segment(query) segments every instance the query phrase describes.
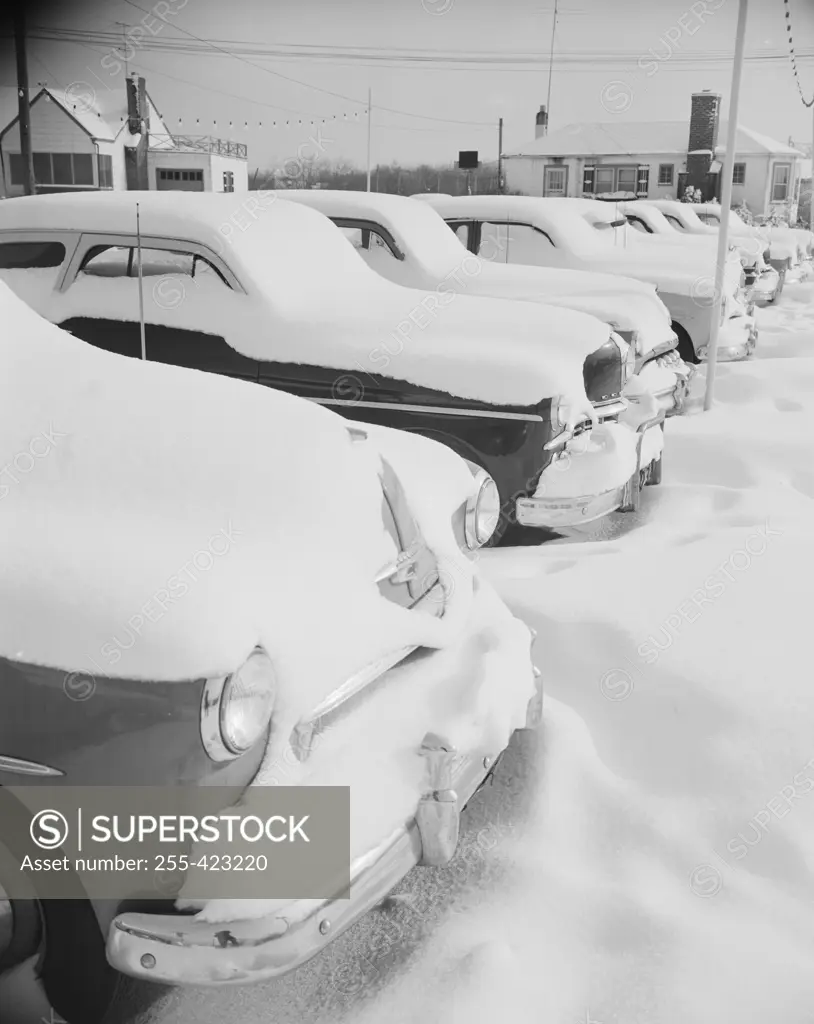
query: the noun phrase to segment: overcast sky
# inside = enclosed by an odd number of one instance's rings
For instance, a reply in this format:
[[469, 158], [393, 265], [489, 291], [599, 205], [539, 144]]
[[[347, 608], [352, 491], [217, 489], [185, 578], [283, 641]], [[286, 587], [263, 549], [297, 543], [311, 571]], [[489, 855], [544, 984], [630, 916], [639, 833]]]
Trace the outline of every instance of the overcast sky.
[[[30, 80], [64, 88], [75, 82], [122, 89], [122, 74], [107, 47], [88, 41], [94, 32], [123, 32], [117, 22], [149, 25], [145, 37], [196, 45], [195, 35], [229, 49], [236, 43], [290, 51], [282, 56], [249, 55], [242, 61], [213, 49], [203, 53], [162, 53], [131, 44], [129, 69], [144, 73], [150, 94], [174, 132], [216, 135], [249, 143], [249, 168], [278, 166], [317, 133], [309, 121], [321, 119], [323, 157], [365, 164], [367, 137], [365, 107], [368, 87], [373, 94], [372, 162], [451, 162], [460, 149], [478, 149], [484, 161], [497, 157], [497, 119], [504, 118], [504, 150], [509, 153], [534, 136], [534, 114], [546, 98], [554, 0], [165, 0], [166, 25], [143, 13], [156, 6], [155, 0], [66, 0], [33, 19], [89, 33], [83, 41], [29, 41]], [[727, 108], [732, 66], [723, 58], [733, 52], [738, 0], [710, 0], [706, 4], [675, 0], [560, 0], [550, 110], [551, 130], [577, 121], [687, 120], [692, 92], [708, 88], [722, 93]], [[811, 142], [813, 114], [800, 101], [788, 57], [784, 0], [750, 0], [746, 54], [780, 53], [781, 59], [745, 63], [740, 123], [784, 141]], [[814, 54], [814, 1], [790, 0], [795, 49]], [[814, 94], [814, 59], [802, 58], [797, 65], [807, 98]], [[13, 84], [14, 62], [3, 57], [3, 84]], [[329, 47], [330, 61], [312, 53], [319, 47]], [[433, 50], [456, 60], [439, 63]]]

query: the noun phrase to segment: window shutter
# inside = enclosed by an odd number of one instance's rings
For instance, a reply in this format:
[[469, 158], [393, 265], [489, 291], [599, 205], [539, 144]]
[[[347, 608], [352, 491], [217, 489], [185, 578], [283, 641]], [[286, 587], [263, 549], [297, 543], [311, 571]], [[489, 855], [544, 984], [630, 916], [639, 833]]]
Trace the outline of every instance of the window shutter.
[[595, 176], [595, 165], [585, 165], [583, 172], [583, 193], [593, 194], [594, 190]]
[[649, 184], [649, 165], [639, 165], [638, 168], [637, 191], [637, 197], [647, 197]]

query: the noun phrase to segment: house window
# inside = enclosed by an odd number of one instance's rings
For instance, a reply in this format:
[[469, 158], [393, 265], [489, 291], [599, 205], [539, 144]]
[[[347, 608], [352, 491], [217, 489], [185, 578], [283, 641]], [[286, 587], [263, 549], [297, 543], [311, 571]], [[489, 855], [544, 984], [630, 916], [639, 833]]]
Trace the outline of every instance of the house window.
[[788, 199], [790, 178], [791, 165], [787, 163], [782, 164], [775, 164], [773, 170], [771, 196], [771, 202], [784, 202]]
[[617, 191], [632, 192], [636, 193], [637, 187], [637, 168], [633, 167], [620, 167], [617, 171]]
[[101, 154], [98, 157], [98, 183], [100, 188], [113, 188], [112, 162], [112, 156]]
[[548, 166], [544, 168], [544, 179], [543, 196], [558, 196], [565, 197], [567, 188], [567, 167], [563, 166]]
[[658, 185], [672, 187], [674, 176], [674, 164], [659, 164], [658, 173]]
[[745, 184], [745, 176], [746, 166], [745, 162], [736, 162], [733, 166], [733, 176], [732, 181], [733, 185], [741, 185]]
[[[33, 163], [35, 180], [37, 185], [93, 185], [93, 157], [89, 153], [33, 153]], [[26, 177], [25, 163], [22, 154], [10, 154], [11, 185], [24, 185]]]
[[594, 183], [594, 190], [597, 194], [600, 193], [615, 191], [615, 168], [611, 167], [597, 167], [595, 170]]

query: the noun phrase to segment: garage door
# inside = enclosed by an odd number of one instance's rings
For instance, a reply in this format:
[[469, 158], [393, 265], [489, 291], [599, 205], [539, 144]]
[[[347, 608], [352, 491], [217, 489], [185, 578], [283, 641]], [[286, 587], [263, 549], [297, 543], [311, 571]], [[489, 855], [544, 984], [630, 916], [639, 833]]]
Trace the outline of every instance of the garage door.
[[198, 169], [184, 170], [164, 169], [158, 168], [156, 172], [156, 189], [161, 190], [181, 190], [204, 191], [203, 170]]

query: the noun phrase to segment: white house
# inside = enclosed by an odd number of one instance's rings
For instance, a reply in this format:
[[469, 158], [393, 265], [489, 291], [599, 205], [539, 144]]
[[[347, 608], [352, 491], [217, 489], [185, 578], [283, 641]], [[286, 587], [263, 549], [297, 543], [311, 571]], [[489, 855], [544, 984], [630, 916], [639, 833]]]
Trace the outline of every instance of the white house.
[[[572, 196], [630, 193], [641, 198], [680, 198], [687, 184], [700, 188], [706, 201], [720, 196], [720, 168], [725, 153], [718, 140], [726, 138], [727, 123], [719, 120], [720, 96], [707, 92], [693, 94], [690, 122], [622, 122], [571, 124], [548, 135], [544, 107], [537, 116], [536, 138], [517, 152], [504, 155], [506, 190], [529, 195]], [[796, 214], [796, 188], [804, 155], [795, 148], [738, 125], [733, 180], [733, 206], [744, 202], [753, 213], [763, 215], [775, 210]]]
[[[247, 154], [246, 145], [204, 136], [173, 136], [146, 90], [144, 79], [134, 75], [124, 79], [124, 87], [94, 90], [82, 83], [66, 91], [47, 87], [30, 90], [30, 116], [34, 171], [37, 193], [107, 189], [166, 189], [245, 192], [248, 188]], [[21, 153], [17, 88], [0, 88], [0, 197], [24, 195], [25, 169]]]

